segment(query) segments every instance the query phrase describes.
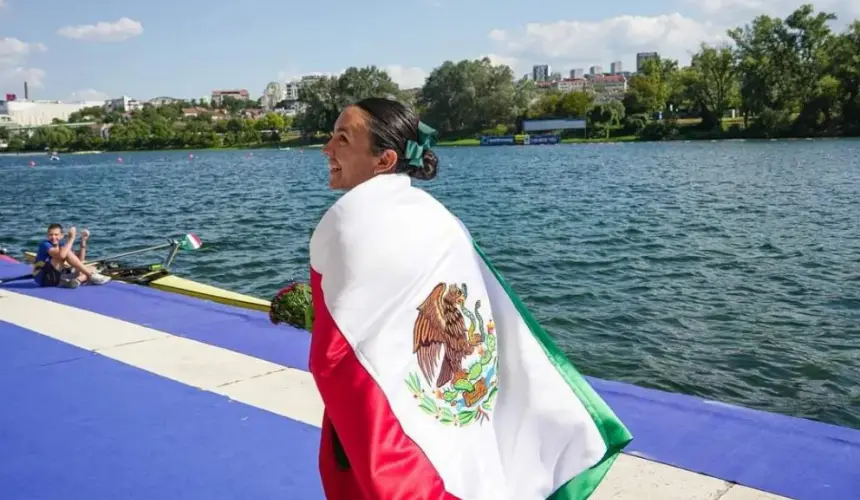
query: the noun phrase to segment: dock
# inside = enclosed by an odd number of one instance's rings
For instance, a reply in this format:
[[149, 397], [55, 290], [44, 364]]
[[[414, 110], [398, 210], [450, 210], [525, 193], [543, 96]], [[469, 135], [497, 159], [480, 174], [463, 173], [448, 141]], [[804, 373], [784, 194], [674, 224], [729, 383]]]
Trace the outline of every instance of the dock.
[[[120, 282], [75, 289], [40, 288], [27, 279], [0, 287], [0, 500], [193, 499], [324, 499], [317, 469], [322, 404], [307, 366], [310, 333], [269, 322], [267, 314]], [[817, 500], [857, 499], [860, 488], [860, 431], [617, 382], [588, 379], [633, 433], [634, 439], [592, 498], [596, 500], [760, 500], [786, 498]], [[30, 266], [0, 261], [0, 277], [25, 274]]]

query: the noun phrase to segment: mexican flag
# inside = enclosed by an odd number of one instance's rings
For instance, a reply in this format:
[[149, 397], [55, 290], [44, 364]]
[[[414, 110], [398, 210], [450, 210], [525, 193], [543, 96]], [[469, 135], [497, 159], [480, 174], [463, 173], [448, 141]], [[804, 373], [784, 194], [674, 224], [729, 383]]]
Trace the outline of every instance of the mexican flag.
[[198, 249], [202, 247], [202, 242], [194, 233], [186, 234], [180, 243], [180, 248], [187, 250], [194, 250]]
[[594, 491], [623, 447], [632, 439], [631, 434], [547, 336], [455, 216], [427, 193], [411, 186], [409, 176], [379, 175], [346, 193], [324, 214], [311, 239], [311, 287], [315, 315], [310, 353], [310, 368], [325, 405], [319, 468], [328, 499], [429, 499], [454, 498], [476, 500], [525, 499], [585, 499]]

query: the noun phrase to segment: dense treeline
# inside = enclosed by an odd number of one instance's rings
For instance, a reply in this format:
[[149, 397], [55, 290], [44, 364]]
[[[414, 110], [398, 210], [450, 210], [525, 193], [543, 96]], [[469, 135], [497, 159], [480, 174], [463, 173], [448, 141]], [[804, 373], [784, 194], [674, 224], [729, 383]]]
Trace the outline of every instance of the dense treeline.
[[[833, 32], [834, 14], [815, 11], [812, 5], [803, 5], [784, 19], [759, 15], [751, 23], [728, 31], [732, 43], [719, 46], [701, 45], [688, 67], [680, 68], [676, 60], [649, 60], [641, 71], [629, 79], [627, 92], [616, 99], [601, 98], [600, 94], [539, 89], [532, 81], [516, 79], [511, 67], [492, 64], [488, 59], [447, 61], [433, 70], [419, 90], [401, 90], [385, 71], [376, 67], [350, 68], [339, 76], [314, 79], [301, 87], [298, 97], [306, 108], [293, 120], [277, 113], [261, 114], [256, 103], [227, 100], [219, 110], [192, 101], [144, 109], [128, 114], [110, 113], [101, 108], [90, 108], [74, 114], [69, 123], [92, 122], [111, 125], [105, 138], [101, 126], [70, 127], [64, 124], [36, 129], [31, 136], [9, 137], [9, 150], [59, 150], [197, 148], [247, 146], [296, 140], [293, 131], [300, 132], [305, 141], [321, 140], [330, 132], [340, 111], [349, 103], [368, 96], [387, 96], [409, 102], [447, 139], [473, 138], [482, 134], [503, 134], [517, 131], [526, 118], [571, 117], [587, 118], [589, 137], [635, 136], [641, 139], [813, 136], [860, 135], [860, 21], [856, 20], [843, 32]], [[190, 107], [200, 110], [192, 115], [182, 112]]]
[[[253, 108], [256, 104], [226, 99], [224, 105], [218, 108], [195, 102], [181, 102], [159, 106], [145, 106], [141, 109], [127, 114], [106, 111], [103, 107], [86, 108], [71, 115], [67, 123], [56, 123], [49, 127], [35, 128], [30, 135], [20, 134], [8, 138], [9, 151], [34, 150], [114, 150], [233, 147], [262, 144], [266, 142], [278, 143], [291, 125], [291, 120], [278, 113], [261, 113]], [[188, 114], [182, 110], [192, 110]]]

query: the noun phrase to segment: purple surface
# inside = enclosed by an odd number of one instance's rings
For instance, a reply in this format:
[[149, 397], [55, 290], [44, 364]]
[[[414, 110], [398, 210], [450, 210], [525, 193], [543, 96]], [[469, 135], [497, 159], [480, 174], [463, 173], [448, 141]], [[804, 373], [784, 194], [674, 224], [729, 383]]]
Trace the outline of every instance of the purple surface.
[[[0, 321], [1, 365], [0, 378], [0, 496], [3, 500], [178, 499], [249, 499], [254, 498], [323, 499], [317, 467], [318, 429], [211, 393], [195, 389]], [[7, 367], [10, 362], [17, 368], [12, 373]]]
[[822, 500], [858, 499], [860, 490], [860, 431], [788, 416], [764, 412], [683, 395], [648, 389], [617, 382], [588, 378], [590, 383], [613, 409], [634, 435], [634, 440], [625, 451], [649, 459], [795, 499]]
[[[273, 327], [266, 313], [242, 309], [137, 285], [113, 282], [102, 286], [86, 286], [73, 290], [50, 287], [44, 288], [38, 286], [31, 280], [1, 284], [0, 288], [68, 305], [221, 347], [239, 352], [297, 369], [307, 370], [310, 338], [308, 332], [281, 325]], [[0, 278], [18, 276], [27, 273], [31, 266], [20, 264], [9, 264], [0, 262]]]
[[[626, 384], [589, 378], [590, 382], [631, 430], [635, 438], [626, 451], [646, 458], [796, 499], [856, 499], [860, 486], [860, 431], [712, 402], [693, 397], [642, 388]], [[76, 290], [39, 289], [28, 285], [12, 288], [16, 291], [93, 311], [234, 350], [288, 366], [307, 370], [308, 333], [281, 326], [273, 327], [264, 313], [249, 312], [209, 302], [130, 285], [110, 284], [105, 287], [87, 287]], [[6, 267], [0, 262], [0, 276], [7, 275]], [[22, 269], [7, 272], [12, 276]]]

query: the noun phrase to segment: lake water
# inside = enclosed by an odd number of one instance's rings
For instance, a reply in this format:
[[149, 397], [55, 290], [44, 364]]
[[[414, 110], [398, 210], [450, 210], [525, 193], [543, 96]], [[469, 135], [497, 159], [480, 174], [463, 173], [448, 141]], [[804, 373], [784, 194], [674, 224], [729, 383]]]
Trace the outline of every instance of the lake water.
[[[860, 428], [860, 140], [652, 143], [638, 144], [440, 149], [440, 178], [423, 185], [460, 217], [534, 313], [583, 373], [597, 376]], [[91, 255], [102, 255], [159, 243], [167, 236], [193, 231], [205, 242], [202, 251], [182, 254], [174, 270], [193, 279], [269, 299], [287, 279], [308, 277], [308, 239], [321, 214], [336, 198], [327, 189], [327, 164], [318, 149], [208, 152], [162, 152], [67, 156], [53, 163], [44, 156], [0, 157], [0, 244], [18, 256], [24, 248], [34, 249], [50, 221], [91, 228]]]

